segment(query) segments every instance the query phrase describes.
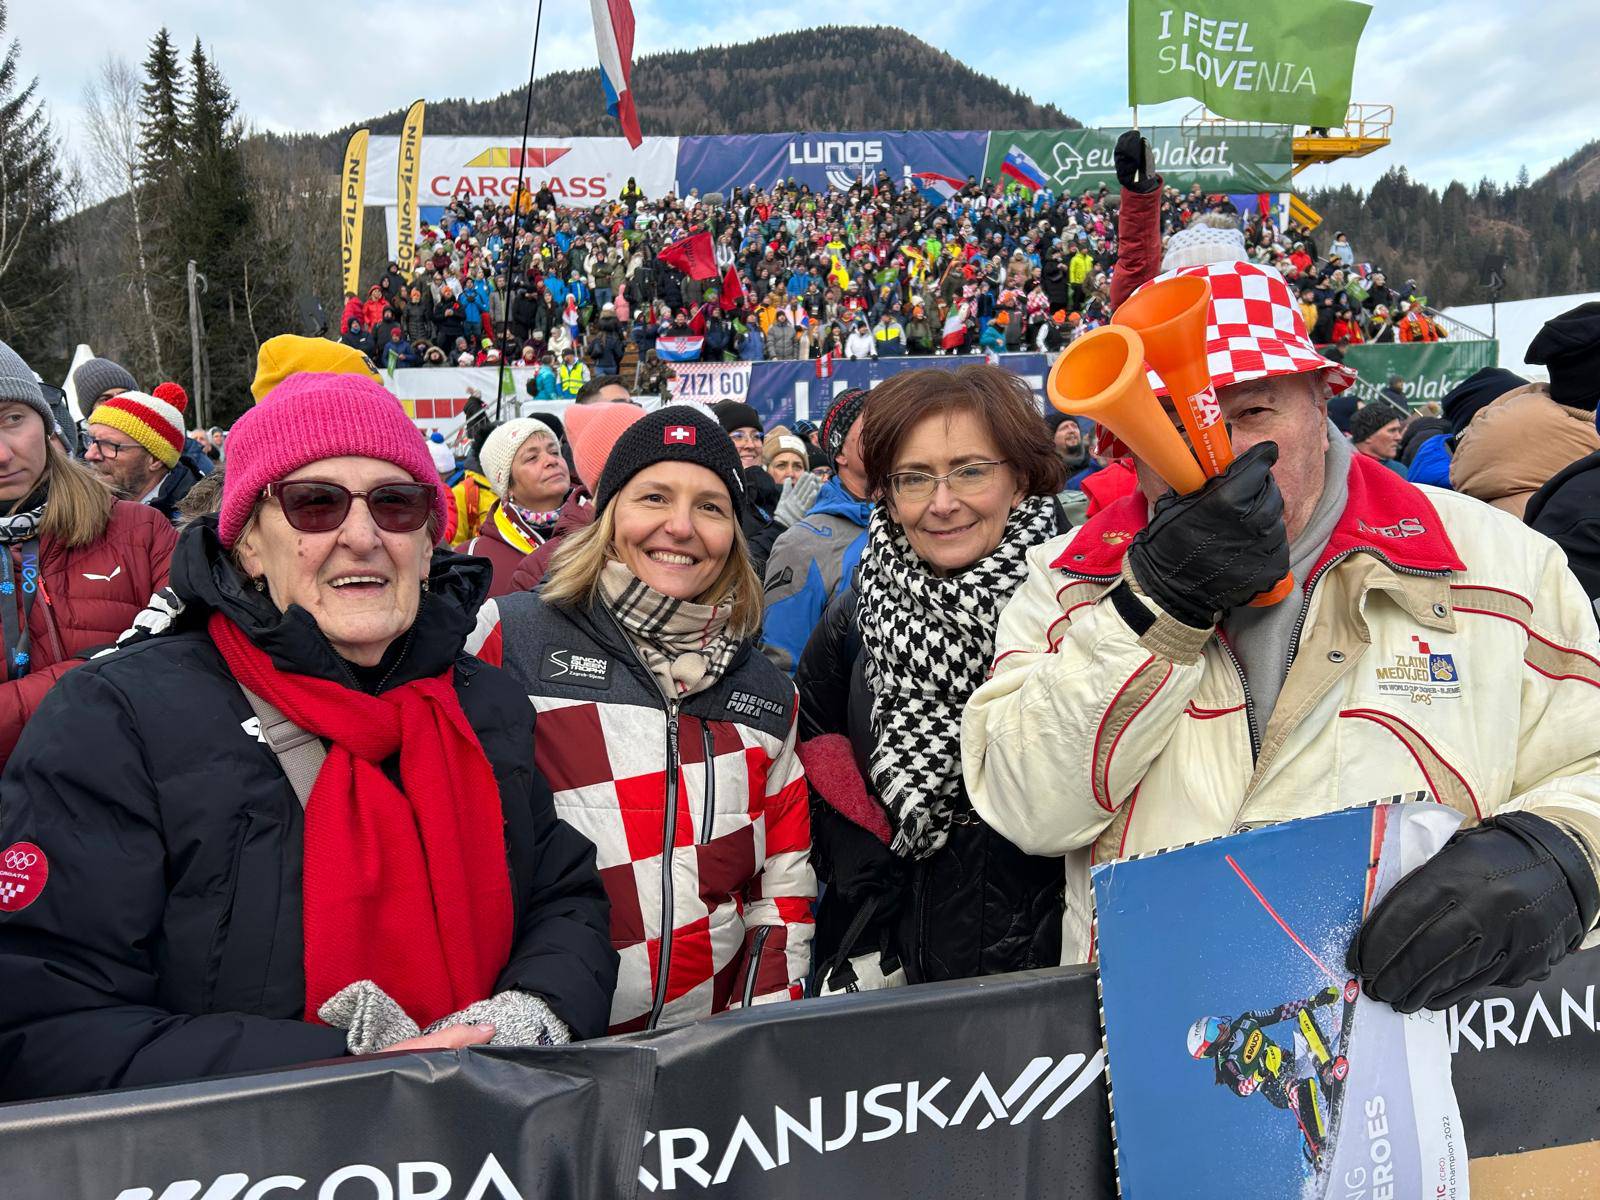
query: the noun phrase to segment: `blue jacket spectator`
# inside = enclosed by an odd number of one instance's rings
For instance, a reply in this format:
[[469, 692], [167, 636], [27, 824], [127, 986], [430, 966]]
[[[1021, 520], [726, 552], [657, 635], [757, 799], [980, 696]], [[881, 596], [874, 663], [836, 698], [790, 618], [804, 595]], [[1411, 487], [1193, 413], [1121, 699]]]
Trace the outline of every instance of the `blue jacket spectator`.
[[805, 517], [780, 534], [773, 546], [765, 576], [766, 610], [762, 636], [764, 653], [776, 665], [792, 676], [806, 642], [841, 583], [849, 581], [864, 548], [872, 503], [855, 498], [836, 477], [825, 484]]

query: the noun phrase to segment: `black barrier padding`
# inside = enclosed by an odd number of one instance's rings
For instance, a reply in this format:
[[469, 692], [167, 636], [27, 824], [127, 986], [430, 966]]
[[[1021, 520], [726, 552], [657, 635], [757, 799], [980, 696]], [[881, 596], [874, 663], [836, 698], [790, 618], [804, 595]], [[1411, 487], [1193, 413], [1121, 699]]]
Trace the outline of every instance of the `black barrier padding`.
[[[960, 1197], [1106, 1197], [1116, 1195], [1093, 968], [1073, 967], [766, 1006], [627, 1040], [656, 1048], [660, 1065], [643, 1164], [650, 1180], [639, 1195], [812, 1200], [875, 1196]], [[791, 1133], [785, 1166], [777, 1108], [823, 1139], [821, 1152]]]
[[[448, 1171], [452, 1182], [440, 1199], [607, 1200], [660, 1195], [748, 1200], [850, 1200], [871, 1196], [912, 1196], [933, 1200], [1034, 1196], [1111, 1198], [1115, 1192], [1093, 970], [1077, 967], [760, 1007], [682, 1027], [562, 1048], [343, 1060], [325, 1066], [55, 1101], [0, 1106], [0, 1197], [4, 1200], [152, 1200], [180, 1181], [198, 1181], [184, 1196], [202, 1196], [223, 1175], [238, 1175], [216, 1194], [238, 1197], [271, 1176], [294, 1176], [305, 1184], [268, 1194], [309, 1200], [342, 1168], [368, 1168], [389, 1186], [352, 1177], [335, 1196], [432, 1195]], [[1543, 983], [1486, 996], [1438, 1017], [1456, 1041], [1455, 1083], [1472, 1158], [1600, 1140], [1600, 953], [1599, 949], [1569, 958]], [[512, 1188], [472, 1190], [492, 1154]]]
[[1454, 1046], [1453, 1075], [1470, 1157], [1485, 1157], [1600, 1140], [1600, 990], [1600, 948], [1570, 956], [1556, 967], [1548, 980], [1513, 990], [1493, 989], [1439, 1017], [1445, 1022]]
[[[143, 1200], [185, 1180], [199, 1181], [199, 1188], [175, 1193], [204, 1196], [220, 1176], [238, 1175], [237, 1187], [225, 1180], [218, 1192], [234, 1198], [272, 1176], [302, 1179], [268, 1195], [311, 1200], [335, 1172], [356, 1167], [349, 1184], [335, 1184], [337, 1196], [402, 1195], [401, 1175], [411, 1163], [413, 1194], [430, 1195], [449, 1176], [449, 1200], [467, 1196], [478, 1176], [503, 1168], [525, 1200], [628, 1196], [637, 1176], [654, 1072], [653, 1053], [646, 1048], [591, 1044], [562, 1050], [498, 1050], [341, 1060], [326, 1066], [46, 1102], [0, 1105], [0, 1195], [11, 1200]], [[496, 1199], [505, 1193], [490, 1185], [484, 1196]], [[369, 1173], [387, 1180], [386, 1191]]]

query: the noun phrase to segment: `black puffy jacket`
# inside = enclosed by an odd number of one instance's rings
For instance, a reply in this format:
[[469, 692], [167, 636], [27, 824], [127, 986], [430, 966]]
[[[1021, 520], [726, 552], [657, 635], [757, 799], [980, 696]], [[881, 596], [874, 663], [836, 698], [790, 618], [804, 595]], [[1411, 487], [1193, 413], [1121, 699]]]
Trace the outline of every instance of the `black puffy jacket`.
[[[886, 923], [875, 921], [851, 952], [859, 955], [875, 944], [894, 949], [911, 983], [980, 976], [1060, 964], [1064, 869], [1061, 859], [1028, 856], [982, 822], [972, 809], [963, 786], [957, 800], [957, 817], [944, 848], [904, 867], [901, 901]], [[800, 741], [831, 733], [849, 737], [858, 769], [865, 780], [874, 740], [871, 729], [871, 698], [857, 621], [858, 594], [853, 584], [835, 595], [801, 656], [795, 678], [800, 698]], [[813, 804], [813, 863], [820, 882], [833, 884], [835, 864], [877, 854], [873, 837], [823, 803]], [[831, 887], [824, 895], [816, 917], [814, 961], [823, 965], [833, 958], [858, 908]]]
[[[345, 1033], [305, 1021], [302, 925], [302, 809], [274, 754], [257, 735], [254, 714], [203, 626], [211, 609], [227, 612], [280, 668], [356, 685], [356, 677], [300, 607], [281, 615], [228, 565], [210, 520], [186, 530], [174, 555], [170, 586], [184, 607], [171, 628], [68, 673], [40, 706], [0, 780], [0, 847], [33, 842], [49, 860], [49, 875], [35, 903], [0, 915], [0, 1100], [146, 1085], [285, 1066], [344, 1055]], [[440, 553], [410, 639], [385, 658], [383, 688], [439, 673], [453, 663], [456, 692], [499, 780], [515, 918], [511, 956], [494, 987], [538, 993], [579, 1038], [605, 1032], [618, 961], [609, 940], [609, 912], [592, 845], [556, 817], [549, 788], [531, 762], [535, 714], [524, 691], [503, 673], [460, 652], [491, 575], [483, 560]]]

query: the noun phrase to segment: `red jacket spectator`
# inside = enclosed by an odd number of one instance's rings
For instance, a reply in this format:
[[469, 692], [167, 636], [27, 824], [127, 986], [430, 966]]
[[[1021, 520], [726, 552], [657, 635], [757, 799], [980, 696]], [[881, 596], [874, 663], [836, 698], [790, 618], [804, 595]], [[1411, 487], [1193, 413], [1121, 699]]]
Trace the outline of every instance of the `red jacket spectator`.
[[[58, 678], [85, 661], [77, 656], [90, 648], [111, 646], [133, 623], [157, 590], [165, 587], [177, 534], [170, 522], [152, 507], [125, 501], [114, 501], [102, 535], [85, 545], [69, 549], [46, 535], [39, 541], [39, 587], [28, 613], [28, 628], [31, 639], [29, 672], [21, 678], [0, 684], [0, 767], [9, 758], [28, 720]], [[20, 543], [11, 545], [14, 577], [21, 578]]]

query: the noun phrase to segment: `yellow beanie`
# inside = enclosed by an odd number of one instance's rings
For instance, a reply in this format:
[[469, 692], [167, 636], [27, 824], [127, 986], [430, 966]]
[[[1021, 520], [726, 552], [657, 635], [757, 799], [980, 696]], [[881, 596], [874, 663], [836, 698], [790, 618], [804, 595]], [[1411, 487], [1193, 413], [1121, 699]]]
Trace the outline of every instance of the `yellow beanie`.
[[364, 375], [380, 383], [383, 379], [364, 354], [352, 347], [328, 339], [284, 334], [269, 339], [259, 348], [257, 369], [251, 388], [255, 401], [259, 403], [269, 392], [290, 375], [305, 372]]

